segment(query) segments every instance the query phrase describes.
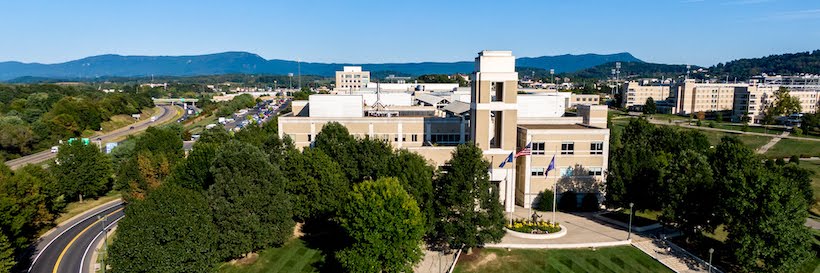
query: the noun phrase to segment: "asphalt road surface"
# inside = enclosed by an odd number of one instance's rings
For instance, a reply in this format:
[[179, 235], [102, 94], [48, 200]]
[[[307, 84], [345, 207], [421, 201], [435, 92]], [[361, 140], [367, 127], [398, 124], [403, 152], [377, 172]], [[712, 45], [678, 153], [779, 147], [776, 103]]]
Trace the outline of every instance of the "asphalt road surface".
[[[160, 106], [160, 112], [156, 121], [152, 122], [148, 119], [113, 131], [106, 134], [90, 137], [91, 141], [97, 141], [98, 139], [104, 143], [108, 140], [112, 140], [121, 137], [137, 133], [157, 124], [163, 124], [172, 121], [175, 114], [175, 110], [173, 106], [166, 105], [164, 106]], [[51, 153], [50, 149], [23, 157], [7, 161], [4, 163], [13, 170], [17, 169], [25, 165], [39, 163], [56, 157], [56, 153]]]
[[32, 273], [84, 273], [89, 271], [90, 263], [96, 263], [89, 260], [90, 252], [94, 250], [94, 246], [102, 237], [103, 228], [110, 228], [124, 216], [124, 204], [121, 200], [117, 202], [93, 209], [55, 228], [49, 233], [38, 240], [36, 247], [32, 253], [32, 263], [27, 272]]

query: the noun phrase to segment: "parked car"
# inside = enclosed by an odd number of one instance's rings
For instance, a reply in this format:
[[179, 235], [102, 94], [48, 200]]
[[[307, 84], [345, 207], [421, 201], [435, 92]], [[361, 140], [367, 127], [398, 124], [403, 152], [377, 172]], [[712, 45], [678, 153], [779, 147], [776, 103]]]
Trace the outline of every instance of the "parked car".
[[52, 146], [51, 149], [51, 153], [57, 153], [59, 149], [59, 146]]

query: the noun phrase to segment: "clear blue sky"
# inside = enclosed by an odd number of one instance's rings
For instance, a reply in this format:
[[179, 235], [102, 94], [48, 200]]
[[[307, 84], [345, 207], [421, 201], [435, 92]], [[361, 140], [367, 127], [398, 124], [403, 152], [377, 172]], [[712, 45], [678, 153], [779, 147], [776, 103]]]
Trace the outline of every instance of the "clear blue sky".
[[61, 62], [98, 54], [149, 55], [185, 55], [247, 50], [268, 59], [300, 59], [304, 61], [365, 63], [370, 62], [445, 61], [471, 60], [482, 49], [511, 49], [516, 56], [535, 56], [565, 54], [630, 52], [640, 59], [652, 62], [709, 65], [738, 58], [820, 49], [820, 0], [684, 0], [460, 1], [443, 0], [427, 1], [208, 1], [105, 1], [101, 0], [61, 1], [26, 0], [0, 2], [0, 61], [12, 60], [48, 63]]

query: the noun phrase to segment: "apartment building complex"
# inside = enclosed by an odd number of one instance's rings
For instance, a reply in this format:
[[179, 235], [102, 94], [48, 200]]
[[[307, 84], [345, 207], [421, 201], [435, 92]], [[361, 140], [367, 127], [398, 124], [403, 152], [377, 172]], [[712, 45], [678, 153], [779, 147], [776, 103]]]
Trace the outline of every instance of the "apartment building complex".
[[676, 106], [675, 113], [682, 114], [690, 114], [699, 112], [730, 111], [733, 120], [742, 120], [745, 115], [753, 123], [760, 123], [767, 108], [773, 105], [776, 101], [776, 93], [781, 87], [789, 90], [789, 95], [798, 99], [803, 112], [814, 113], [818, 108], [818, 96], [820, 96], [820, 84], [786, 84], [782, 82], [753, 80], [748, 83], [699, 83], [694, 80], [687, 80], [676, 88]]
[[344, 66], [342, 71], [336, 71], [336, 89], [343, 91], [354, 91], [359, 90], [366, 86], [370, 81], [370, 71], [362, 71], [362, 68], [359, 66]]
[[[379, 103], [369, 106], [364, 104], [362, 95], [311, 95], [308, 101], [293, 101], [293, 112], [279, 117], [279, 134], [290, 136], [297, 147], [309, 147], [325, 123], [338, 122], [347, 127], [352, 135], [362, 138], [367, 137], [385, 140], [394, 147], [418, 153], [440, 167], [447, 161], [458, 144], [473, 142], [484, 151], [484, 156], [490, 163], [490, 178], [506, 210], [511, 211], [518, 205], [529, 208], [539, 192], [557, 186], [559, 194], [570, 189], [579, 192], [599, 192], [607, 169], [609, 134], [606, 124], [607, 106], [578, 104], [578, 116], [565, 116], [566, 100], [555, 94], [518, 94], [518, 75], [515, 71], [515, 58], [510, 51], [481, 51], [475, 59], [475, 71], [471, 76], [470, 101], [453, 100], [445, 108], [437, 105], [387, 106]], [[510, 155], [525, 148], [529, 144], [533, 155], [516, 158], [514, 163], [500, 165]], [[545, 172], [553, 155], [556, 159], [556, 171]], [[546, 107], [555, 103], [557, 107]]]
[[670, 97], [671, 89], [669, 85], [656, 84], [652, 85], [635, 81], [628, 81], [623, 84], [622, 91], [622, 108], [628, 108], [636, 106], [643, 106], [648, 98], [652, 98], [655, 102], [665, 100]]

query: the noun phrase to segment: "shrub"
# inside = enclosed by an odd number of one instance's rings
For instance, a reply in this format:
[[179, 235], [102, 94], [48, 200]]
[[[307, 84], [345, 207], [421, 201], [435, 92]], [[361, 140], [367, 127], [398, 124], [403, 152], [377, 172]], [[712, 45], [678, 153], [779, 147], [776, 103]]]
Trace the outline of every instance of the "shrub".
[[578, 206], [577, 205], [577, 195], [578, 194], [573, 191], [567, 191], [562, 194], [559, 200], [558, 209], [562, 210], [563, 211], [573, 211], [577, 210]]
[[546, 189], [537, 196], [536, 202], [534, 207], [536, 210], [543, 211], [552, 211], [553, 207], [554, 199], [554, 193], [552, 190]]
[[715, 123], [713, 122], [709, 122], [708, 127], [713, 128], [715, 127]]
[[549, 221], [534, 221], [527, 219], [514, 219], [511, 224], [504, 225], [506, 228], [517, 232], [528, 233], [542, 234], [553, 233], [557, 232], [561, 230], [560, 226], [556, 223], [552, 223]]
[[702, 122], [699, 118], [696, 122], [696, 126], [700, 127], [701, 125], [702, 127]]
[[743, 123], [745, 124], [741, 127], [741, 131], [746, 132], [750, 129], [749, 128], [748, 123]]
[[597, 193], [591, 193], [591, 192], [585, 194], [582, 199], [581, 205], [581, 209], [584, 211], [596, 211], [600, 209], [598, 196]]
[[775, 164], [782, 166], [786, 164], [785, 160], [782, 158], [777, 158], [775, 162]]
[[796, 127], [795, 126], [792, 130], [794, 134], [794, 135], [799, 136], [801, 136], [803, 134], [803, 130], [800, 128]]
[[789, 160], [789, 163], [793, 163], [798, 164], [801, 162], [799, 162], [800, 160], [798, 155], [792, 155]]

